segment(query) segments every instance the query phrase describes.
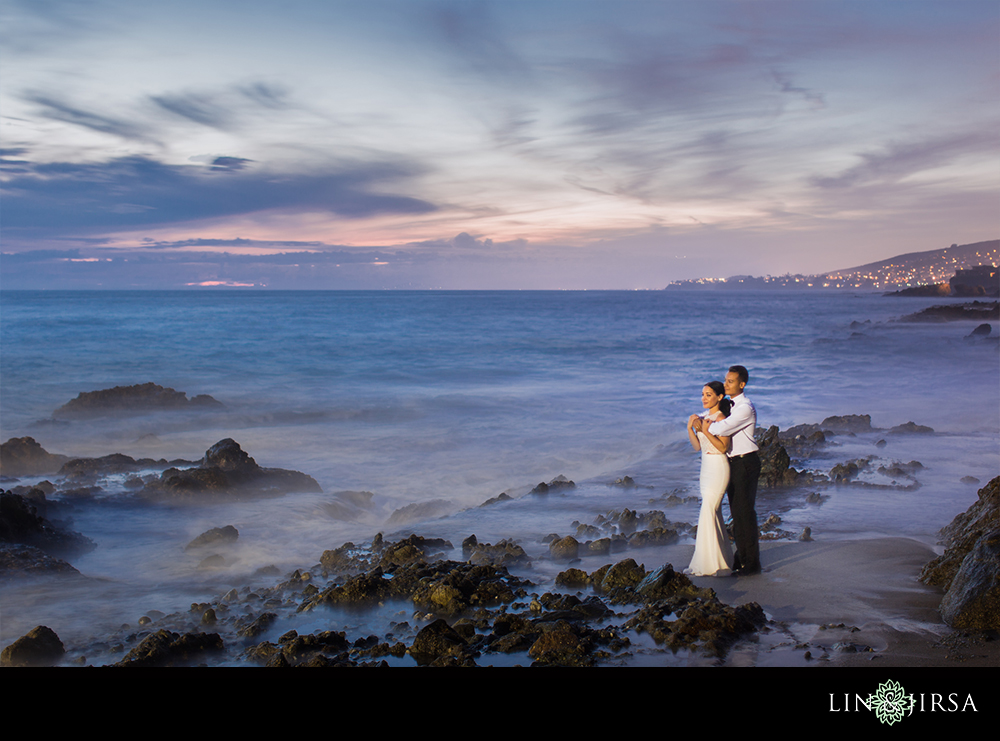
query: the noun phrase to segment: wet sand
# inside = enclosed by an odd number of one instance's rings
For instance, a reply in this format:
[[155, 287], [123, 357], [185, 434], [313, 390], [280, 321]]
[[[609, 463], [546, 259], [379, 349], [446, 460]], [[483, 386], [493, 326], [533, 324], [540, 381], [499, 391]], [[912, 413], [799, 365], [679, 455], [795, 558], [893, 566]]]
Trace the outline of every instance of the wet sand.
[[757, 601], [772, 620], [785, 627], [798, 643], [780, 642], [765, 656], [756, 656], [755, 665], [808, 665], [897, 667], [964, 666], [1000, 666], [1000, 641], [989, 642], [961, 636], [942, 623], [938, 610], [943, 591], [917, 581], [921, 568], [937, 554], [926, 544], [907, 538], [877, 538], [828, 542], [762, 542], [763, 573], [753, 577], [693, 578], [696, 584], [713, 588], [724, 603], [735, 605]]

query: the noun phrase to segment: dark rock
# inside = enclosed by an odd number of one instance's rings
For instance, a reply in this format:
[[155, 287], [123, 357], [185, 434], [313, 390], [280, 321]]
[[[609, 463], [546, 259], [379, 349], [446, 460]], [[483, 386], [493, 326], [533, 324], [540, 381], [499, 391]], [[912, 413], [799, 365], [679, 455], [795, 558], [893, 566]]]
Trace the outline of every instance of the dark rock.
[[968, 337], [985, 337], [990, 335], [992, 331], [992, 325], [988, 323], [981, 324], [971, 331]]
[[203, 658], [205, 654], [218, 652], [224, 649], [223, 642], [219, 634], [189, 633], [183, 635], [162, 629], [146, 637], [119, 662], [112, 665], [118, 667], [141, 666], [188, 666]]
[[1000, 320], [1000, 302], [987, 302], [974, 301], [961, 304], [954, 304], [933, 306], [918, 312], [901, 317], [899, 322], [927, 322], [970, 321], [984, 322]]
[[311, 477], [303, 473], [282, 469], [261, 467], [233, 440], [227, 438], [217, 443], [209, 449], [197, 467], [185, 469], [169, 468], [163, 472], [158, 480], [148, 483], [138, 495], [144, 498], [181, 502], [217, 499], [238, 501], [247, 497], [277, 496], [298, 492], [322, 492], [319, 484]]
[[1000, 477], [996, 477], [978, 491], [978, 500], [964, 512], [955, 517], [952, 522], [941, 531], [941, 544], [945, 546], [945, 552], [925, 565], [920, 575], [920, 580], [924, 583], [933, 586], [939, 586], [947, 591], [962, 565], [963, 561], [975, 548], [981, 538], [1000, 527]]
[[46, 626], [37, 626], [24, 636], [18, 639], [12, 644], [4, 648], [0, 654], [0, 666], [13, 667], [47, 667], [56, 665], [61, 661], [65, 654], [64, 646], [56, 633]]
[[578, 558], [579, 552], [579, 543], [573, 536], [566, 536], [550, 543], [550, 555], [554, 560], [561, 561], [570, 561]]
[[983, 534], [969, 553], [964, 557], [941, 602], [940, 608], [943, 621], [955, 629], [983, 631], [1000, 629], [1000, 526]]
[[66, 456], [49, 453], [30, 436], [20, 438], [11, 438], [0, 446], [0, 474], [16, 478], [54, 473], [70, 458]]
[[16, 578], [54, 574], [81, 576], [79, 571], [70, 564], [60, 559], [51, 556], [41, 549], [26, 545], [0, 543], [0, 582]]
[[468, 642], [443, 619], [438, 619], [421, 629], [414, 640], [408, 651], [419, 664], [426, 665], [431, 664], [443, 658], [450, 658], [457, 659], [461, 662], [471, 660]]
[[84, 418], [146, 413], [152, 411], [218, 409], [224, 406], [209, 395], [199, 395], [191, 399], [187, 398], [186, 393], [152, 383], [131, 386], [122, 386], [90, 392], [82, 392], [74, 399], [54, 411], [53, 418], [60, 419]]
[[208, 547], [215, 547], [221, 545], [228, 545], [236, 542], [239, 536], [238, 530], [232, 525], [228, 525], [220, 528], [214, 528], [203, 533], [186, 545], [185, 550], [190, 550]]
[[888, 431], [891, 433], [932, 433], [935, 431], [931, 427], [916, 424], [911, 421], [909, 422], [895, 426]]
[[[761, 470], [759, 478], [759, 487], [764, 488], [774, 488], [797, 485], [807, 485], [815, 483], [818, 479], [815, 475], [799, 471], [791, 466], [791, 459], [783, 443], [777, 426], [772, 426], [765, 430], [758, 430], [754, 438], [758, 445], [758, 453], [761, 463]], [[816, 435], [818, 431], [814, 431], [809, 435]]]
[[[478, 564], [492, 564], [508, 566], [519, 565], [530, 566], [531, 562], [529, 556], [520, 545], [511, 540], [505, 539], [494, 545], [490, 544], [477, 544], [467, 550], [469, 563]], [[463, 555], [466, 551], [463, 542]]]
[[543, 495], [557, 491], [575, 488], [575, 482], [568, 479], [563, 475], [559, 475], [548, 483], [543, 482], [538, 484], [530, 493]]
[[89, 552], [97, 546], [92, 540], [79, 533], [70, 531], [57, 526], [38, 514], [37, 507], [21, 496], [0, 491], [0, 542], [34, 546], [50, 554], [58, 556], [69, 556]]

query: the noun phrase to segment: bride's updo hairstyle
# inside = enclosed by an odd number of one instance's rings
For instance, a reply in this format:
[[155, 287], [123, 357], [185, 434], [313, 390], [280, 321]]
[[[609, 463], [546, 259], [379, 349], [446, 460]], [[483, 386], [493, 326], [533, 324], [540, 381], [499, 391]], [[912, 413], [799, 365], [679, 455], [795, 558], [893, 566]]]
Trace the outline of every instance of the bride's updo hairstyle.
[[725, 389], [723, 383], [718, 381], [711, 381], [703, 385], [709, 388], [718, 395], [723, 397], [719, 403], [719, 409], [724, 417], [729, 417], [732, 407], [732, 401], [728, 398], [725, 397]]

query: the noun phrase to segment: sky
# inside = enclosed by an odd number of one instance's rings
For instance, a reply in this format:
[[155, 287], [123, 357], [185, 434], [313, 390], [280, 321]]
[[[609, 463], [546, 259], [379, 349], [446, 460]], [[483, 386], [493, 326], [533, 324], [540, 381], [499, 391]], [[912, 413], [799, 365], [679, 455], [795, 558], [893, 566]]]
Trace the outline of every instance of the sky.
[[830, 272], [910, 252], [1000, 238], [1000, 0], [594, 0], [347, 0], [170, 0], [0, 0], [0, 288], [157, 288], [265, 286], [278, 289], [657, 289], [682, 278]]

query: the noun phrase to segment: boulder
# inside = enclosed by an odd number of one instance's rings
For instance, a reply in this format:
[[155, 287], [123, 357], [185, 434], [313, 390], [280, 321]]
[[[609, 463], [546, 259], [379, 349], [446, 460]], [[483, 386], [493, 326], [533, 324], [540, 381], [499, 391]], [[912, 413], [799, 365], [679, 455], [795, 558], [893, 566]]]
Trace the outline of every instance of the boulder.
[[197, 467], [182, 469], [172, 467], [164, 470], [159, 479], [146, 484], [138, 495], [144, 498], [179, 501], [213, 499], [234, 500], [265, 496], [280, 496], [288, 493], [305, 492], [322, 492], [320, 486], [312, 477], [300, 472], [282, 469], [261, 467], [233, 440], [229, 438], [220, 441], [207, 450]]
[[64, 646], [56, 633], [46, 626], [38, 626], [5, 648], [0, 653], [0, 666], [13, 667], [47, 667], [56, 665], [61, 661], [65, 654]]
[[54, 411], [53, 418], [60, 419], [89, 418], [103, 416], [110, 416], [147, 413], [153, 411], [176, 410], [198, 410], [224, 407], [221, 403], [207, 395], [200, 395], [188, 400], [186, 393], [151, 383], [128, 386], [117, 386], [113, 388], [81, 393], [75, 398]]
[[927, 564], [920, 574], [920, 580], [925, 584], [942, 587], [945, 591], [941, 605], [942, 619], [952, 627], [970, 630], [1000, 630], [1000, 476], [993, 479], [978, 492], [978, 500], [965, 512], [955, 517], [953, 521], [941, 531], [941, 544], [947, 548], [944, 553]]
[[58, 471], [63, 464], [70, 459], [66, 456], [49, 453], [35, 440], [30, 436], [20, 438], [11, 438], [0, 446], [0, 474], [16, 478], [54, 473]]
[[0, 490], [0, 542], [34, 546], [52, 555], [61, 556], [78, 555], [92, 550], [97, 546], [92, 540], [79, 533], [65, 529], [54, 524], [38, 513], [38, 507], [25, 497]]

